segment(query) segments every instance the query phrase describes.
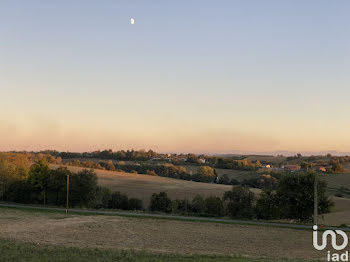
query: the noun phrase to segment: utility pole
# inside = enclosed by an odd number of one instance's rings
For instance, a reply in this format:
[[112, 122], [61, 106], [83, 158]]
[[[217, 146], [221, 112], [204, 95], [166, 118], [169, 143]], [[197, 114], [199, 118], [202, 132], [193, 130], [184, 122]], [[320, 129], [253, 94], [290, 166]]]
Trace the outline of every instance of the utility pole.
[[66, 200], [66, 213], [68, 213], [69, 201], [69, 175], [67, 175], [67, 185]]
[[318, 185], [318, 181], [317, 177], [318, 175], [316, 171], [314, 174], [315, 178], [314, 176], [314, 225], [317, 225], [318, 211], [318, 195], [317, 191]]

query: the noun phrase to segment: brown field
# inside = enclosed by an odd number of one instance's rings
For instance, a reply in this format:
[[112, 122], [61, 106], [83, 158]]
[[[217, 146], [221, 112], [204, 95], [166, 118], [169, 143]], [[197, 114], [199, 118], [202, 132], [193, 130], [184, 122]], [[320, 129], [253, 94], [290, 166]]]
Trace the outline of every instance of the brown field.
[[[172, 199], [183, 199], [185, 198], [190, 199], [199, 194], [203, 196], [217, 196], [222, 197], [225, 191], [231, 190], [231, 186], [205, 183], [201, 183], [176, 179], [161, 177], [137, 174], [121, 172], [101, 170], [95, 169], [94, 171], [97, 173], [100, 185], [105, 186], [114, 191], [119, 191], [126, 194], [130, 197], [135, 197], [143, 200], [146, 207], [148, 205], [152, 193], [158, 193], [165, 190]], [[333, 201], [335, 202], [335, 206], [330, 214], [326, 214], [320, 222], [326, 225], [339, 226], [342, 224], [350, 225], [350, 199], [344, 198], [333, 197]], [[73, 172], [78, 172], [85, 168], [70, 166], [67, 168]], [[257, 194], [261, 191], [258, 189], [250, 189]], [[52, 168], [57, 168], [57, 165], [52, 165]]]
[[316, 258], [325, 257], [325, 252], [317, 252], [313, 249], [311, 231], [282, 228], [255, 226], [245, 226], [229, 224], [193, 222], [143, 218], [144, 219], [113, 216], [91, 215], [76, 215], [34, 211], [0, 208], [0, 238], [12, 239], [27, 242], [33, 242], [39, 245], [46, 244], [63, 246], [88, 247], [119, 250], [124, 249], [144, 250], [154, 252], [192, 254], [224, 254], [229, 255], [236, 254], [252, 257], [260, 257], [264, 256], [273, 257], [298, 258]]
[[[191, 199], [198, 194], [204, 196], [217, 196], [222, 197], [225, 191], [231, 190], [232, 186], [215, 184], [203, 183], [182, 180], [163, 177], [153, 176], [138, 174], [121, 172], [102, 170], [94, 169], [98, 177], [99, 184], [107, 187], [114, 191], [119, 191], [126, 194], [130, 197], [135, 197], [143, 200], [146, 205], [149, 202], [151, 195], [163, 191], [167, 192], [172, 199], [185, 199], [183, 198]], [[79, 172], [85, 168], [69, 166], [68, 169], [73, 172]], [[50, 165], [54, 168], [57, 168], [57, 165]]]
[[246, 157], [248, 158], [247, 159], [251, 161], [257, 161], [255, 160], [264, 161], [270, 163], [274, 164], [272, 165], [277, 165], [286, 161], [287, 157], [268, 156], [258, 155], [251, 155]]

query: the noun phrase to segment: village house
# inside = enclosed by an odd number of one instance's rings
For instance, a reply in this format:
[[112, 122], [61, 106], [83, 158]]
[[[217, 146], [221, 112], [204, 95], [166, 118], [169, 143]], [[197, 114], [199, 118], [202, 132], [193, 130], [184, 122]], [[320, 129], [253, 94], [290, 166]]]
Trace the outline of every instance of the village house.
[[206, 162], [206, 160], [204, 159], [198, 159], [198, 160], [201, 164], [205, 164]]

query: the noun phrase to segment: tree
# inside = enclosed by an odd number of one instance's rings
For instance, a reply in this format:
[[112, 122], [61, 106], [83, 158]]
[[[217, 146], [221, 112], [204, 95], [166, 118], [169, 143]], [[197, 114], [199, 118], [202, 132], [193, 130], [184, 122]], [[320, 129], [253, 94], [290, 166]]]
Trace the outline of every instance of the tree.
[[237, 187], [233, 187], [231, 191], [229, 191], [225, 192], [224, 196], [224, 200], [227, 201], [227, 210], [228, 214], [232, 217], [239, 218], [252, 218], [254, 215], [254, 205], [253, 207], [255, 197], [253, 192], [252, 192], [246, 187], [239, 186]]
[[114, 209], [118, 209], [127, 210], [129, 205], [129, 201], [128, 196], [117, 191], [117, 192], [112, 193], [110, 201], [108, 203], [108, 207]]
[[230, 180], [227, 174], [225, 174], [221, 176], [220, 175], [218, 183], [221, 184], [226, 184], [226, 185], [230, 184]]
[[191, 206], [190, 202], [186, 199], [181, 200], [177, 199], [172, 202], [172, 211], [175, 213], [186, 214], [191, 210]]
[[258, 219], [267, 219], [265, 220], [274, 219], [279, 219], [280, 215], [280, 212], [278, 199], [275, 192], [263, 190], [257, 200], [256, 205], [256, 214]]
[[72, 176], [73, 174], [65, 167], [61, 167], [55, 170], [50, 170], [49, 178], [48, 183], [48, 187], [47, 201], [48, 203], [60, 206], [61, 205], [65, 205], [66, 201], [67, 179], [67, 175]]
[[169, 213], [172, 211], [172, 202], [170, 198], [168, 197], [166, 192], [160, 192], [159, 194], [153, 193], [151, 197], [150, 208], [151, 211], [160, 211], [164, 212]]
[[205, 202], [202, 196], [198, 195], [197, 195], [192, 199], [191, 204], [191, 211], [194, 213], [199, 214], [203, 214], [205, 212], [206, 206]]
[[[279, 206], [281, 213], [281, 218], [294, 219], [300, 222], [310, 221], [313, 217], [314, 199], [314, 187], [315, 175], [312, 171], [305, 173], [291, 174], [283, 176], [280, 180], [277, 187], [276, 196], [279, 202]], [[327, 184], [324, 180], [318, 178], [318, 214], [328, 213], [333, 204], [326, 194]]]
[[9, 186], [13, 183], [17, 181], [22, 181], [26, 179], [31, 165], [27, 155], [22, 154], [8, 153], [0, 153], [0, 199], [5, 199], [8, 192]]
[[197, 168], [197, 173], [194, 177], [194, 180], [198, 182], [211, 182], [216, 179], [215, 178], [214, 169], [208, 166], [201, 166]]
[[97, 201], [96, 208], [109, 208], [109, 203], [111, 200], [112, 196], [111, 190], [108, 188], [99, 186], [97, 190]]
[[16, 181], [12, 183], [9, 186], [6, 198], [9, 201], [17, 202], [26, 204], [33, 203], [36, 199], [35, 190], [36, 188], [31, 184], [26, 181]]
[[106, 165], [106, 169], [109, 170], [114, 171], [115, 169], [115, 167], [112, 160], [109, 160]]
[[43, 199], [43, 203], [45, 206], [46, 200], [47, 191], [49, 180], [50, 170], [47, 164], [44, 160], [39, 160], [39, 161], [32, 165], [29, 172], [28, 181], [31, 184], [40, 192], [39, 199]]
[[78, 173], [70, 176], [70, 196], [69, 200], [71, 205], [84, 206], [88, 207], [96, 205], [97, 195], [98, 191], [97, 176], [95, 172], [91, 170], [84, 169]]
[[233, 185], [239, 185], [240, 183], [237, 179], [233, 178], [230, 180], [230, 184]]
[[217, 197], [212, 196], [205, 199], [205, 213], [212, 216], [223, 216], [224, 214], [224, 210], [223, 201], [218, 197]]
[[330, 173], [339, 173], [344, 172], [344, 168], [343, 167], [340, 163], [339, 160], [334, 160], [333, 162], [332, 160], [331, 167], [329, 170]]

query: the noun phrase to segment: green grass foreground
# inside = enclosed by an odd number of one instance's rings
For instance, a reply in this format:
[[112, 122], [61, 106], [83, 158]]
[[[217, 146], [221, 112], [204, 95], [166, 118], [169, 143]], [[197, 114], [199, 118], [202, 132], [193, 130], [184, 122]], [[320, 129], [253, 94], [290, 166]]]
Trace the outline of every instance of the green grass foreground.
[[172, 261], [187, 262], [219, 262], [223, 261], [234, 262], [298, 262], [305, 262], [309, 260], [297, 260], [265, 258], [247, 258], [224, 256], [183, 255], [171, 254], [162, 254], [139, 251], [128, 250], [124, 251], [119, 251], [103, 249], [82, 248], [72, 247], [67, 247], [48, 245], [43, 245], [32, 243], [26, 243], [10, 240], [0, 239], [0, 261], [19, 261], [34, 262], [71, 261], [78, 262], [82, 261], [86, 262], [93, 261], [109, 262], [107, 261], [134, 262], [168, 262]]

